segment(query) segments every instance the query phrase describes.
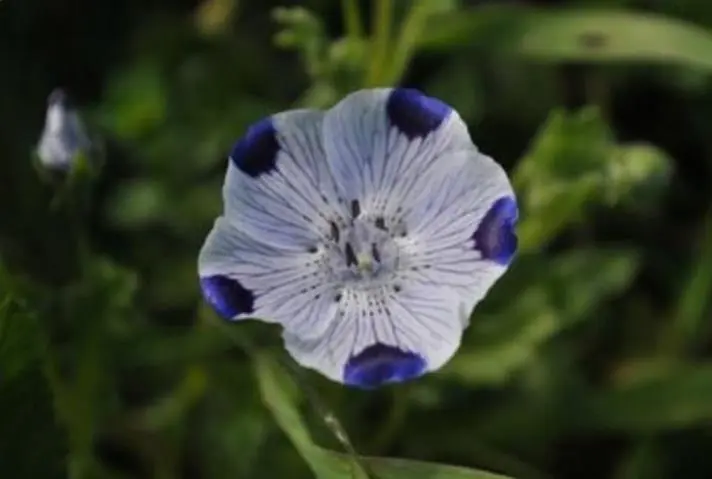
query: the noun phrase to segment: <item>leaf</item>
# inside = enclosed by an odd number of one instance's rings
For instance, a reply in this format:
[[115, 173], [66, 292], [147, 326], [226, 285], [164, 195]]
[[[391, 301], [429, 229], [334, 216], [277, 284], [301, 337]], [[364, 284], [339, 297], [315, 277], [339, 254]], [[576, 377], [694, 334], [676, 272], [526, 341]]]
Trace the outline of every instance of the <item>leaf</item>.
[[64, 462], [68, 446], [66, 437], [57, 421], [52, 409], [52, 396], [43, 377], [40, 366], [24, 370], [21, 375], [15, 376], [10, 380], [0, 377], [0, 449], [2, 453], [0, 460], [0, 477], [17, 477], [57, 479], [67, 477]]
[[356, 461], [353, 456], [324, 449], [313, 443], [310, 435], [296, 405], [296, 390], [289, 376], [274, 360], [264, 355], [259, 355], [254, 358], [257, 377], [263, 400], [273, 415], [277, 423], [312, 469], [317, 477], [326, 479], [345, 478], [367, 478], [371, 477], [359, 463], [363, 462], [379, 479], [410, 479], [415, 477], [426, 479], [508, 479], [504, 476], [471, 469], [410, 460], [361, 456]]
[[679, 353], [689, 349], [695, 350], [706, 338], [706, 326], [709, 316], [710, 294], [712, 290], [712, 211], [707, 216], [702, 236], [699, 241], [700, 250], [694, 259], [688, 279], [680, 290], [678, 302], [665, 338], [665, 347], [674, 353]]
[[525, 7], [506, 5], [488, 5], [466, 10], [460, 10], [433, 15], [425, 21], [425, 26], [417, 40], [418, 49], [437, 50], [450, 50], [455, 47], [462, 46], [469, 46], [481, 43], [493, 47], [504, 39], [510, 38], [521, 30], [522, 23], [527, 20], [527, 16], [533, 13], [534, 9]]
[[595, 198], [603, 196], [602, 189], [607, 181], [607, 166], [614, 151], [614, 145], [610, 132], [595, 108], [586, 108], [573, 114], [555, 110], [540, 129], [529, 150], [514, 172], [513, 181], [524, 212], [518, 230], [520, 241], [520, 250], [524, 252], [536, 250], [566, 226], [580, 219], [586, 204]]
[[[590, 316], [600, 302], [628, 286], [637, 270], [638, 258], [630, 251], [578, 250], [564, 254], [553, 260], [547, 260], [545, 265], [538, 261], [527, 261], [515, 264], [509, 274], [505, 276], [490, 302], [501, 306], [491, 307], [498, 312], [490, 318], [475, 320], [468, 335], [469, 342], [473, 347], [463, 349], [440, 373], [444, 376], [449, 376], [470, 384], [500, 384], [529, 363], [543, 345], [557, 334]], [[518, 291], [516, 301], [512, 305], [511, 291]], [[534, 275], [537, 281], [528, 281]], [[502, 291], [501, 296], [496, 296], [497, 291]]]
[[670, 429], [678, 429], [691, 426], [712, 420], [712, 363], [702, 363], [660, 368], [658, 373], [594, 396], [585, 404], [577, 418], [580, 427], [607, 430], [620, 430], [640, 432], [652, 432]]
[[4, 297], [0, 296], [0, 382], [8, 381], [21, 374], [28, 368], [39, 363], [41, 357], [39, 325], [36, 318], [31, 315], [23, 313], [10, 294]]
[[522, 55], [543, 60], [605, 62], [617, 61], [640, 62], [654, 62], [666, 64], [679, 64], [712, 70], [712, 33], [693, 24], [655, 14], [618, 11], [572, 10], [553, 12], [538, 12], [528, 21], [522, 34], [514, 43], [514, 48]]
[[[272, 412], [277, 423], [289, 438], [300, 454], [306, 461], [318, 477], [333, 477], [336, 471], [340, 474], [351, 472], [355, 478], [369, 478], [368, 474], [357, 464], [352, 460], [345, 464], [341, 461], [336, 461], [325, 459], [328, 453], [314, 444], [295, 404], [294, 395], [294, 384], [286, 373], [271, 359], [264, 355], [255, 357], [257, 375], [264, 402]], [[289, 384], [292, 388], [291, 395], [287, 388]]]
[[636, 206], [656, 205], [655, 199], [667, 184], [671, 174], [672, 166], [672, 160], [666, 153], [652, 145], [644, 143], [631, 143], [617, 146], [616, 150], [608, 164], [608, 180], [604, 186], [606, 191], [604, 193], [611, 205], [620, 201], [635, 200]]
[[121, 73], [110, 84], [107, 97], [99, 113], [103, 124], [121, 140], [136, 140], [153, 131], [163, 122], [167, 114], [168, 102], [159, 68], [149, 62], [145, 62]]
[[528, 152], [520, 162], [512, 178], [524, 213], [518, 229], [521, 252], [536, 251], [564, 228], [581, 220], [587, 206], [595, 203], [613, 205], [630, 200], [635, 203], [655, 204], [653, 201], [643, 202], [653, 197], [667, 181], [671, 167], [671, 159], [660, 150], [651, 145], [640, 143], [617, 145], [614, 141], [611, 131], [603, 120], [597, 108], [589, 107], [573, 113], [555, 110], [541, 127]]
[[195, 20], [196, 28], [202, 33], [206, 35], [213, 35], [225, 33], [239, 6], [239, 0], [204, 0], [198, 7], [195, 13]]
[[496, 5], [476, 8], [432, 17], [419, 40], [420, 48], [450, 48], [456, 45], [484, 44], [498, 53], [551, 62], [650, 62], [664, 64], [680, 64], [712, 71], [712, 33], [696, 25], [656, 14], [610, 9], [544, 9], [516, 6]]

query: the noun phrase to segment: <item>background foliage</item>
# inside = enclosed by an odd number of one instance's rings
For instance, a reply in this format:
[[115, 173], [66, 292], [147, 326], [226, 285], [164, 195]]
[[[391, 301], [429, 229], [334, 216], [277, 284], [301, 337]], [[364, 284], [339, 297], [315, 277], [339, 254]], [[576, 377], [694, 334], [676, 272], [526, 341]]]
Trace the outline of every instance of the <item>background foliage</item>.
[[[712, 290], [712, 176], [712, 4], [703, 0], [647, 1], [622, 0], [553, 2], [471, 2], [451, 0], [249, 2], [234, 0], [174, 1], [6, 0], [0, 3], [0, 348], [0, 476], [18, 478], [279, 478], [284, 477], [495, 478], [483, 470], [518, 478], [709, 478], [712, 474], [712, 374], [709, 297]], [[327, 107], [352, 89], [387, 84], [413, 85], [454, 105], [469, 124], [476, 143], [510, 170], [521, 202], [521, 252], [510, 271], [478, 308], [459, 354], [442, 371], [412, 383], [368, 393], [341, 387], [294, 366], [283, 354], [276, 328], [258, 324], [225, 325], [201, 303], [196, 282], [196, 253], [220, 208], [220, 188], [228, 149], [249, 123], [264, 115], [295, 106]], [[86, 121], [103, 138], [106, 160], [87, 201], [75, 190], [58, 204], [56, 186], [43, 182], [31, 165], [31, 152], [42, 126], [46, 95], [56, 86], [65, 86], [81, 104]]]

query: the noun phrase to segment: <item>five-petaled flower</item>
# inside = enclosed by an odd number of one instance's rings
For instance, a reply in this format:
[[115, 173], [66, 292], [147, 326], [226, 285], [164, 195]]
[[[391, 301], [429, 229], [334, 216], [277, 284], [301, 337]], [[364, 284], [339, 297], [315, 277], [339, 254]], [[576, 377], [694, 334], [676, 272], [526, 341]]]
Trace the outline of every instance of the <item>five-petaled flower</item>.
[[88, 154], [91, 143], [78, 113], [72, 106], [65, 92], [60, 89], [54, 89], [48, 98], [44, 129], [37, 148], [37, 154], [42, 165], [50, 170], [68, 171], [82, 154]]
[[514, 230], [519, 210], [505, 170], [473, 145], [465, 123], [451, 107], [414, 89], [367, 89], [350, 94], [328, 111], [291, 110], [254, 123], [232, 149], [223, 190], [224, 212], [217, 220], [200, 253], [198, 267], [203, 295], [219, 314], [230, 319], [258, 318], [282, 326], [286, 349], [297, 362], [339, 382], [365, 389], [407, 380], [441, 368], [456, 352], [473, 309], [507, 268], [518, 246]]

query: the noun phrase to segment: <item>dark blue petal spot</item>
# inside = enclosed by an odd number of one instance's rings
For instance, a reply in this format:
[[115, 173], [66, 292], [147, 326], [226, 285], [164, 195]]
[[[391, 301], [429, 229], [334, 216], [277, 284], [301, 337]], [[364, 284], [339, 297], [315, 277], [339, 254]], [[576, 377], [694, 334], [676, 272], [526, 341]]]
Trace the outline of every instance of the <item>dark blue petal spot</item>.
[[254, 304], [254, 296], [251, 291], [243, 287], [239, 281], [225, 276], [219, 275], [200, 277], [200, 283], [204, 298], [215, 310], [220, 315], [228, 319], [232, 319], [239, 314], [248, 314], [253, 312]]
[[517, 249], [518, 241], [515, 231], [515, 226], [518, 216], [518, 208], [515, 200], [510, 197], [503, 197], [496, 201], [484, 217], [473, 237], [477, 248], [484, 258], [505, 266], [509, 264]]
[[416, 89], [396, 88], [391, 93], [388, 99], [386, 109], [389, 120], [394, 125], [409, 138], [424, 137], [439, 127], [452, 110], [450, 106], [437, 99], [427, 96]]
[[279, 148], [279, 144], [277, 140], [276, 133], [272, 119], [268, 117], [250, 126], [245, 134], [233, 147], [230, 157], [231, 161], [244, 173], [252, 177], [257, 177], [274, 169]]
[[426, 366], [424, 358], [416, 354], [403, 351], [395, 347], [377, 343], [368, 347], [357, 355], [350, 358], [344, 369], [344, 382], [348, 385], [366, 389], [372, 389], [386, 384], [406, 381], [420, 376], [424, 373]]

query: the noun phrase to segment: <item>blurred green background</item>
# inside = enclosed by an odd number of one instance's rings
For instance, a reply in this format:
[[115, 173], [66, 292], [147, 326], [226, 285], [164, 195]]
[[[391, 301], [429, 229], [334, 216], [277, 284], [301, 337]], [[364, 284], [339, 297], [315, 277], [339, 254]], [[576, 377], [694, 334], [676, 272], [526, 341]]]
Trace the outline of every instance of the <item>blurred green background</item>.
[[[3, 0], [0, 7], [0, 478], [395, 478], [458, 479], [494, 478], [483, 471], [519, 478], [703, 479], [712, 477], [712, 342], [709, 300], [712, 289], [712, 5], [708, 0], [609, 0], [554, 2], [483, 2], [447, 0], [304, 1], [170, 0]], [[225, 325], [201, 303], [196, 278], [196, 253], [220, 208], [220, 191], [228, 150], [250, 123], [267, 114], [297, 106], [328, 107], [352, 89], [395, 84], [417, 87], [452, 104], [469, 124], [475, 143], [510, 171], [521, 204], [520, 255], [476, 311], [459, 353], [444, 369], [412, 383], [370, 392], [347, 389], [294, 366], [281, 349], [278, 329], [258, 323]], [[106, 153], [99, 175], [67, 185], [45, 182], [32, 165], [32, 151], [41, 133], [47, 94], [57, 85], [68, 89]]]

